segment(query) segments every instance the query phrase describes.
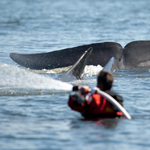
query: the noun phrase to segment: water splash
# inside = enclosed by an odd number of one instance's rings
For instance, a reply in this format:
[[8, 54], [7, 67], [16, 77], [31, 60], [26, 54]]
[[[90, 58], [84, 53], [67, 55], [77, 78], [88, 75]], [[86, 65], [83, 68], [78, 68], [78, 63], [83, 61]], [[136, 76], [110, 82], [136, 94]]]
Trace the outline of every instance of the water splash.
[[0, 64], [0, 76], [1, 80], [0, 84], [0, 88], [30, 88], [39, 89], [56, 90], [71, 90], [72, 86], [71, 84], [63, 82], [53, 79], [49, 76], [38, 74], [34, 73], [27, 69], [20, 68], [16, 66], [13, 66], [5, 64]]
[[[1, 80], [0, 85], [0, 96], [6, 96], [35, 95], [52, 94], [66, 92], [70, 92], [72, 88], [72, 84], [53, 79], [55, 77], [57, 80], [58, 75], [68, 70], [70, 67], [65, 68], [61, 68], [50, 70], [32, 70], [24, 68], [21, 68], [17, 66], [13, 66], [6, 64], [0, 64], [0, 76]], [[102, 68], [100, 65], [96, 66], [95, 66], [89, 65], [91, 66], [86, 66], [84, 71], [84, 75], [89, 76], [97, 75]], [[77, 83], [72, 83], [75, 84]]]
[[84, 75], [89, 76], [97, 75], [97, 74], [104, 68], [99, 65], [96, 66], [90, 65], [89, 66], [85, 66]]
[[[91, 65], [86, 65], [84, 70], [83, 74], [90, 77], [91, 76], [97, 75], [103, 68], [102, 66], [98, 65], [97, 66]], [[41, 74], [57, 74], [62, 73], [67, 71], [72, 67], [70, 66], [67, 67], [59, 68], [48, 70], [45, 69], [41, 70], [32, 70], [36, 73]]]

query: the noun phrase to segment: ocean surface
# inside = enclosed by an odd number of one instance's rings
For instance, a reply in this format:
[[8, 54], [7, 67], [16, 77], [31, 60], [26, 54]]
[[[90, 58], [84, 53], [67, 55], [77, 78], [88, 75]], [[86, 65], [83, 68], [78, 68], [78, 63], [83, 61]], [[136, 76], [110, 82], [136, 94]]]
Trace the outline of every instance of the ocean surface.
[[56, 78], [61, 74], [65, 72], [64, 68], [53, 70], [31, 70], [20, 66], [13, 62], [9, 56], [10, 52], [21, 53], [40, 53], [53, 51], [76, 46], [94, 43], [110, 41], [119, 43], [124, 47], [127, 43], [137, 40], [150, 40], [150, 0], [69, 0], [0, 0], [0, 150], [92, 150], [96, 149], [105, 150], [130, 150], [150, 150], [150, 144], [150, 70], [140, 70], [136, 69], [130, 70], [118, 70], [113, 73], [114, 77], [114, 85], [113, 90], [124, 97], [124, 106], [131, 116], [132, 120], [122, 119], [107, 119], [96, 121], [85, 121], [80, 114], [71, 110], [67, 105], [68, 97], [73, 84], [89, 85], [93, 89], [96, 85], [96, 76], [102, 68], [100, 65], [96, 66], [86, 66], [85, 75], [83, 80], [76, 80], [69, 83], [61, 82]]

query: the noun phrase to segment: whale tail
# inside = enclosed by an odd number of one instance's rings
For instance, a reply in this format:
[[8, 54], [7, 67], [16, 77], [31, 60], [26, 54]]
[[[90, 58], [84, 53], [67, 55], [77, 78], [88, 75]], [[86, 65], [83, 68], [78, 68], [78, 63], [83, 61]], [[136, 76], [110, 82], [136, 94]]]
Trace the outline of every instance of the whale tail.
[[122, 62], [117, 60], [116, 60], [113, 56], [109, 61], [103, 68], [102, 70], [105, 71], [112, 73], [118, 69], [121, 69], [123, 65], [122, 66]]
[[65, 81], [69, 81], [74, 80], [73, 77], [73, 76], [77, 78], [78, 79], [82, 79], [83, 77], [83, 75], [84, 69], [86, 65], [93, 50], [93, 48], [91, 47], [86, 51], [84, 53], [77, 61], [67, 72], [60, 77], [61, 80]]

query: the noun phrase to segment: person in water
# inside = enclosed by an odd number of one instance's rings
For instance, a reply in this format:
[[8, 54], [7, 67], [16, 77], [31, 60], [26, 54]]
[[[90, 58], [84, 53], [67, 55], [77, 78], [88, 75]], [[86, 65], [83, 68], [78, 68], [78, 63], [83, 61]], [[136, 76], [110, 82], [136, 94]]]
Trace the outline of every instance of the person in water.
[[[73, 90], [72, 94], [70, 94], [68, 102], [69, 107], [73, 110], [76, 111], [80, 112], [85, 118], [111, 118], [123, 116], [123, 114], [118, 110], [112, 106], [112, 104], [105, 98], [100, 95], [97, 91], [98, 90], [91, 91], [89, 87], [76, 85], [77, 86], [73, 86]], [[117, 101], [123, 106], [123, 98], [119, 95], [111, 91], [112, 86], [113, 82], [113, 77], [111, 73], [105, 71], [101, 71], [97, 77], [97, 88], [105, 92], [115, 99]]]

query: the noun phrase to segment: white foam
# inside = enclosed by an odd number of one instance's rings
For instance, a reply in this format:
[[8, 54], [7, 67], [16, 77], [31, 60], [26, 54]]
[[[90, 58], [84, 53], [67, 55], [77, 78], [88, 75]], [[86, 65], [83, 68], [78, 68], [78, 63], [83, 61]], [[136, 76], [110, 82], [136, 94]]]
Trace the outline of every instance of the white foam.
[[97, 74], [104, 68], [99, 65], [96, 66], [90, 65], [86, 66], [85, 65], [84, 74], [84, 75], [89, 76], [97, 75]]
[[[97, 66], [91, 65], [86, 65], [84, 71], [84, 73], [83, 74], [87, 76], [93, 76], [98, 74], [103, 68], [102, 66], [98, 65]], [[59, 68], [48, 70], [45, 69], [41, 70], [34, 70], [35, 73], [42, 74], [57, 74], [68, 71], [71, 67], [72, 66], [68, 66], [68, 67]]]
[[69, 90], [69, 92], [72, 88], [72, 86], [71, 84], [60, 81], [53, 79], [49, 76], [38, 74], [35, 73], [30, 71], [30, 70], [17, 67], [18, 66], [13, 66], [5, 64], [0, 64], [0, 76], [1, 80], [0, 85], [1, 88], [8, 87], [30, 88], [43, 89], [48, 89], [53, 90], [51, 89], [60, 90]]

